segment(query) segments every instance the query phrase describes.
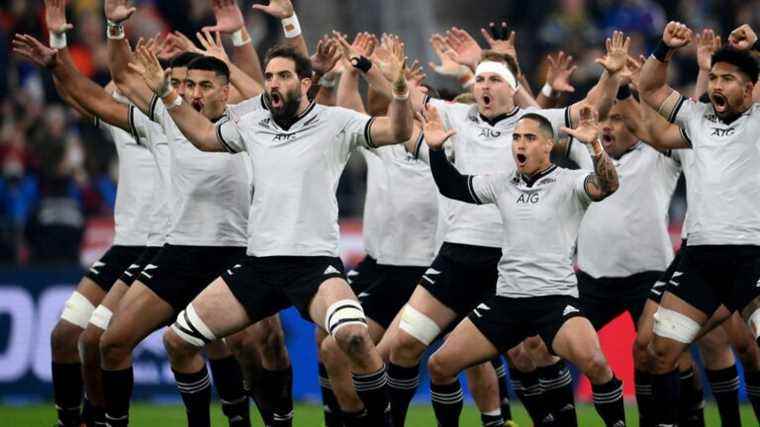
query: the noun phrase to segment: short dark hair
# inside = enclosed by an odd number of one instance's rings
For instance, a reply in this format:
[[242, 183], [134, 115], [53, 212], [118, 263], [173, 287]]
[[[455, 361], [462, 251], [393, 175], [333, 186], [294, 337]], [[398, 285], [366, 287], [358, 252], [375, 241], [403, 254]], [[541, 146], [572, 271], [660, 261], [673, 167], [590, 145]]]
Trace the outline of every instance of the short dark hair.
[[186, 67], [189, 63], [198, 58], [203, 57], [201, 54], [193, 52], [183, 52], [172, 57], [169, 63], [169, 67], [173, 68], [178, 67]]
[[527, 119], [530, 119], [538, 122], [540, 130], [544, 132], [551, 139], [555, 139], [554, 130], [551, 123], [547, 118], [542, 115], [535, 113], [527, 113], [520, 118], [520, 121]]
[[212, 71], [218, 76], [224, 77], [226, 81], [229, 81], [230, 75], [229, 69], [225, 62], [217, 58], [209, 56], [201, 56], [191, 61], [187, 66], [188, 70], [195, 70]]
[[758, 80], [758, 75], [760, 72], [760, 67], [757, 62], [753, 57], [752, 54], [746, 51], [740, 51], [730, 47], [726, 47], [720, 49], [713, 54], [711, 62], [714, 65], [719, 62], [724, 62], [735, 66], [743, 73], [747, 75], [754, 85]]
[[291, 59], [295, 64], [295, 69], [297, 76], [301, 79], [313, 77], [313, 71], [310, 59], [291, 47], [283, 44], [278, 44], [268, 50], [265, 56], [265, 68], [272, 59], [277, 58], [284, 58]]

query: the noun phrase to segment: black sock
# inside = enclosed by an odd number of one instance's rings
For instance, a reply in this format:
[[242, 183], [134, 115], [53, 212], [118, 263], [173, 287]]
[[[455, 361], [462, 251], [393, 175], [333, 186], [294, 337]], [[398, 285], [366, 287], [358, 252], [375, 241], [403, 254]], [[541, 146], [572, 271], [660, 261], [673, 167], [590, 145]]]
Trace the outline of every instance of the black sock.
[[679, 374], [677, 370], [662, 374], [651, 374], [652, 384], [653, 405], [652, 408], [652, 421], [654, 426], [665, 425], [676, 425], [678, 418], [678, 404], [680, 397], [680, 391]]
[[753, 408], [756, 418], [760, 419], [760, 371], [750, 372], [745, 370], [744, 374], [745, 378], [745, 385], [748, 398]]
[[500, 410], [496, 411], [496, 413], [491, 414], [485, 413], [481, 413], [481, 422], [483, 427], [504, 427], [505, 420], [502, 415]]
[[404, 367], [390, 363], [388, 365], [388, 387], [390, 396], [392, 417], [394, 425], [398, 427], [403, 426], [406, 418], [406, 414], [410, 403], [416, 391], [419, 384], [419, 364], [412, 367]]
[[390, 405], [388, 387], [388, 376], [384, 365], [378, 371], [367, 374], [360, 374], [352, 373], [352, 380], [358, 396], [364, 404], [367, 413], [370, 426], [381, 426], [389, 424], [391, 416], [390, 411]]
[[79, 427], [81, 420], [80, 415], [83, 390], [83, 383], [80, 363], [60, 363], [52, 362], [52, 375], [54, 394], [54, 400], [58, 416], [58, 420], [59, 426], [66, 427], [72, 426]]
[[343, 426], [348, 427], [367, 427], [368, 423], [368, 414], [365, 408], [364, 410], [354, 413], [345, 413], [344, 411], [342, 418], [343, 422]]
[[258, 411], [265, 426], [272, 424], [272, 412], [271, 407], [268, 406], [268, 400], [266, 396], [267, 391], [267, 387], [261, 380], [261, 374], [262, 368], [259, 366], [254, 364], [247, 367], [252, 378], [249, 379], [250, 383], [246, 382], [244, 383], [249, 396], [254, 403]]
[[102, 376], [104, 395], [106, 403], [105, 409], [106, 413], [105, 417], [109, 427], [124, 427], [128, 425], [129, 413], [129, 407], [132, 391], [134, 379], [132, 366], [121, 370], [102, 370]]
[[741, 426], [740, 420], [738, 394], [740, 383], [736, 366], [732, 365], [730, 367], [718, 370], [706, 370], [706, 375], [710, 384], [710, 388], [718, 406], [721, 419], [721, 426], [726, 427]]
[[439, 427], [455, 427], [459, 426], [459, 418], [463, 408], [463, 393], [460, 382], [457, 380], [450, 384], [439, 385], [432, 383], [430, 387], [431, 393], [432, 404]]
[[94, 406], [90, 400], [85, 397], [83, 403], [82, 414], [81, 418], [83, 423], [88, 427], [100, 427], [105, 426], [105, 411], [103, 407]]
[[292, 389], [293, 374], [292, 367], [288, 366], [287, 368], [280, 370], [273, 370], [261, 369], [260, 375], [260, 379], [266, 388], [264, 394], [268, 402], [264, 405], [271, 408], [272, 417], [271, 426], [276, 427], [288, 427], [292, 425], [292, 421], [294, 414], [293, 406]]
[[652, 392], [651, 375], [644, 371], [634, 370], [635, 392], [639, 416], [639, 421], [640, 427], [653, 427], [652, 414], [653, 399]]
[[174, 370], [175, 382], [184, 402], [188, 423], [188, 427], [210, 427], [210, 414], [211, 386], [207, 368], [204, 364], [201, 370], [194, 373], [181, 373]]
[[511, 409], [507, 384], [505, 365], [500, 355], [490, 361], [496, 372], [499, 391], [499, 395], [502, 418], [506, 421], [512, 419]]
[[595, 407], [607, 427], [625, 427], [625, 409], [623, 399], [623, 384], [618, 378], [614, 377], [606, 383], [598, 385], [592, 385], [593, 398]]
[[320, 387], [322, 398], [325, 427], [342, 427], [341, 417], [342, 419], [342, 412], [332, 389], [331, 383], [327, 373], [325, 365], [319, 362], [318, 366]]
[[541, 399], [541, 388], [537, 370], [529, 372], [522, 372], [510, 366], [509, 371], [512, 389], [521, 401], [532, 420], [534, 425], [539, 426], [545, 417], [550, 414], [542, 404]]
[[539, 380], [541, 387], [544, 401], [550, 409], [555, 421], [558, 425], [570, 427], [577, 426], [577, 419], [574, 398], [574, 393], [571, 374], [564, 361], [565, 360], [561, 360], [554, 364], [546, 367], [539, 368]]
[[217, 393], [219, 397], [223, 413], [228, 419], [229, 427], [251, 427], [248, 398], [244, 385], [242, 371], [238, 362], [234, 356], [230, 356], [222, 359], [209, 359], [209, 364]]
[[703, 390], [699, 385], [694, 371], [691, 367], [690, 369], [679, 374], [680, 379], [681, 395], [679, 402], [679, 426], [684, 427], [705, 427], [703, 411], [704, 407]]

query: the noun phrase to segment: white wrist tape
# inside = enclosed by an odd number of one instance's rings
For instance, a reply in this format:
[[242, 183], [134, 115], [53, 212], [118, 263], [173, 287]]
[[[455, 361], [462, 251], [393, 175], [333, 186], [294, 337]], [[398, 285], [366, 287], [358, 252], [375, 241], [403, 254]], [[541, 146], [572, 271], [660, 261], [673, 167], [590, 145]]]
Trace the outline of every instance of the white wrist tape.
[[251, 42], [251, 38], [246, 35], [242, 29], [239, 29], [231, 34], [231, 39], [234, 47], [240, 47]]
[[479, 76], [484, 73], [494, 73], [498, 75], [508, 83], [513, 89], [517, 89], [518, 86], [516, 78], [506, 65], [502, 63], [493, 61], [483, 61], [478, 65], [476, 69], [475, 76]]
[[654, 314], [654, 322], [653, 333], [657, 336], [674, 340], [681, 343], [688, 344], [692, 343], [697, 336], [702, 326], [694, 320], [676, 311], [664, 308], [661, 305]]
[[441, 332], [440, 328], [434, 321], [408, 304], [403, 309], [402, 316], [400, 321], [399, 328], [407, 333], [427, 346], [433, 342]]
[[112, 311], [106, 307], [101, 304], [95, 309], [90, 318], [89, 323], [95, 326], [104, 331], [106, 330], [108, 326], [113, 315]]
[[549, 83], [545, 83], [541, 90], [541, 94], [548, 98], [551, 98], [553, 94], [553, 90], [550, 84]]
[[57, 32], [49, 31], [49, 44], [51, 48], [57, 49], [61, 49], [67, 47], [67, 37], [65, 32], [55, 33]]
[[95, 307], [87, 298], [78, 292], [74, 291], [71, 296], [66, 302], [60, 318], [69, 322], [83, 329], [85, 329], [91, 317]]
[[281, 20], [281, 22], [284, 32], [286, 38], [294, 38], [301, 35], [301, 28], [298, 19], [297, 15], [294, 13], [291, 17], [285, 18]]
[[124, 39], [125, 35], [123, 24], [111, 21], [107, 21], [107, 38], [110, 39], [119, 40]]

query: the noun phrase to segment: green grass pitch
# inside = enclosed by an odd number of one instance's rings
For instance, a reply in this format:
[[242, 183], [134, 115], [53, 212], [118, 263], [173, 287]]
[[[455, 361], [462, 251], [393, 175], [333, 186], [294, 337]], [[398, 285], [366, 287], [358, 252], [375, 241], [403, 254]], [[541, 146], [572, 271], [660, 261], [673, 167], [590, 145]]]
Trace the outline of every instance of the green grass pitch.
[[[185, 417], [183, 408], [178, 405], [152, 405], [139, 403], [133, 405], [130, 418], [132, 426], [185, 427]], [[0, 426], [15, 427], [52, 427], [56, 421], [52, 404], [49, 405], [19, 406], [0, 406]], [[299, 404], [296, 409], [294, 427], [322, 427], [321, 408], [316, 405]], [[407, 426], [414, 427], [436, 427], [431, 406], [415, 405], [410, 410]], [[591, 405], [581, 404], [578, 409], [579, 425], [585, 427], [604, 426]], [[473, 406], [466, 405], [461, 422], [462, 427], [480, 427], [479, 415]], [[710, 404], [706, 409], [706, 424], [708, 426], [720, 426], [716, 405]], [[529, 427], [530, 425], [525, 412], [521, 406], [513, 405], [513, 411], [516, 421], [520, 427]], [[742, 405], [742, 425], [747, 426], [757, 425], [750, 405]], [[226, 427], [227, 423], [217, 405], [212, 410], [212, 426]], [[638, 422], [634, 406], [627, 406], [627, 421], [629, 426], [637, 426]], [[254, 426], [262, 426], [257, 417]]]

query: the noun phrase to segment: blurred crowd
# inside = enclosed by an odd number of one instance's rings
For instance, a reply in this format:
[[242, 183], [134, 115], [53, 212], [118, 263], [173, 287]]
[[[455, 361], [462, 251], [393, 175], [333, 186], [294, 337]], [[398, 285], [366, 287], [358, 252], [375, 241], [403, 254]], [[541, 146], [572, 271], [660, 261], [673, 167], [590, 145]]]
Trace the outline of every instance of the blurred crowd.
[[[15, 32], [29, 33], [47, 41], [42, 1], [0, 0], [0, 125], [0, 264], [17, 264], [78, 261], [82, 239], [89, 220], [111, 216], [116, 194], [116, 151], [106, 134], [65, 106], [56, 93], [50, 76], [13, 57], [8, 47]], [[428, 42], [430, 35], [456, 25], [477, 37], [479, 28], [491, 21], [506, 21], [517, 33], [519, 61], [536, 92], [544, 82], [546, 54], [561, 50], [573, 55], [578, 66], [572, 80], [578, 94], [586, 93], [602, 70], [593, 61], [600, 56], [604, 38], [614, 29], [621, 29], [633, 37], [632, 53], [649, 53], [668, 20], [677, 19], [694, 29], [712, 28], [725, 36], [741, 22], [760, 30], [760, 0], [533, 0], [527, 8], [524, 2], [477, 0], [323, 0], [315, 1], [293, 0], [311, 48], [319, 36], [335, 28], [346, 33], [395, 31], [406, 41], [408, 55], [425, 63], [436, 60]], [[71, 0], [69, 21], [76, 27], [68, 35], [70, 51], [80, 71], [102, 85], [108, 82], [104, 21], [101, 0]], [[190, 35], [213, 21], [209, 0], [137, 0], [138, 15], [130, 21], [128, 33], [138, 38], [175, 29]], [[342, 217], [359, 217], [362, 213], [364, 193], [364, 166], [359, 158], [351, 160], [338, 191]], [[247, 14], [246, 22], [260, 55], [280, 38], [280, 23], [250, 9], [251, 0], [240, 3]], [[698, 72], [694, 52], [683, 48], [674, 62], [672, 85], [688, 94]], [[427, 68], [428, 82], [453, 96], [457, 84]], [[680, 221], [684, 207], [682, 188], [671, 211], [673, 219]]]

